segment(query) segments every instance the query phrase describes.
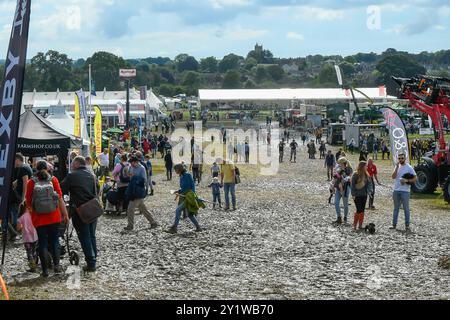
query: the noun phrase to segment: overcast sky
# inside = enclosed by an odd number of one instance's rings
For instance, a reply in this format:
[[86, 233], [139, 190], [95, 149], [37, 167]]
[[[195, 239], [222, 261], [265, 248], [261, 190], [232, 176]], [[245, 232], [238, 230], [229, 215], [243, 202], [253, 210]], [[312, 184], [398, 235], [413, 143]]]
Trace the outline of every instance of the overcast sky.
[[[316, 0], [124, 0], [32, 0], [32, 10], [28, 57], [52, 49], [66, 53], [72, 58], [85, 58], [100, 50], [106, 50], [128, 58], [140, 58], [159, 56], [173, 57], [180, 53], [188, 53], [200, 58], [210, 56], [222, 57], [231, 52], [244, 55], [257, 43], [261, 43], [278, 57], [297, 57], [312, 54], [334, 54], [347, 55], [359, 52], [381, 52], [390, 47], [411, 52], [434, 51], [450, 48], [450, 4], [448, 0], [390, 0]], [[0, 60], [5, 58], [16, 0], [0, 0]]]

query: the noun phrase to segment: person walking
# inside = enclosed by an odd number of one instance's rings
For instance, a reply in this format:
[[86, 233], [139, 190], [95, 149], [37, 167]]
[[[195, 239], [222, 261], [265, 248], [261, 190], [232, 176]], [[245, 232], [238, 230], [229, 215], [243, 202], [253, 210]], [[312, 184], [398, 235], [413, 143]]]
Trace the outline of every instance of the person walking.
[[369, 175], [367, 171], [367, 163], [363, 161], [359, 163], [357, 172], [352, 176], [351, 191], [352, 197], [354, 201], [356, 207], [356, 211], [354, 219], [354, 230], [357, 230], [358, 224], [360, 231], [363, 227], [364, 217], [368, 196], [372, 193], [372, 182]]
[[293, 139], [290, 145], [291, 150], [290, 161], [296, 163], [297, 155], [298, 143]]
[[233, 208], [233, 212], [237, 210], [236, 203], [236, 169], [232, 161], [225, 161], [224, 159], [221, 169], [221, 183], [224, 187], [225, 201], [225, 209], [226, 211], [230, 210], [230, 193], [231, 195], [231, 200]]
[[65, 178], [61, 184], [61, 188], [64, 195], [70, 195], [70, 202], [69, 211], [73, 225], [77, 233], [85, 258], [87, 265], [82, 269], [86, 272], [96, 272], [97, 255], [98, 253], [97, 249], [96, 234], [97, 220], [96, 220], [89, 224], [83, 222], [77, 212], [77, 208], [78, 208], [97, 197], [99, 192], [99, 185], [94, 176], [87, 170], [85, 158], [81, 156], [77, 156], [72, 163], [72, 172]]
[[327, 168], [327, 173], [328, 181], [331, 181], [333, 178], [334, 169], [336, 166], [336, 160], [331, 150], [329, 150], [327, 155], [325, 158], [325, 168]]
[[172, 180], [173, 166], [173, 162], [172, 155], [171, 151], [168, 151], [164, 158], [165, 164], [167, 181], [171, 181]]
[[[180, 189], [175, 193], [177, 197], [176, 199], [179, 203], [175, 215], [175, 220], [173, 225], [167, 231], [168, 233], [175, 234], [178, 232], [178, 226], [180, 222], [182, 214], [190, 206], [189, 199], [192, 199], [192, 195], [195, 197], [196, 188], [195, 183], [191, 174], [187, 172], [186, 168], [183, 164], [179, 164], [174, 167], [175, 172], [180, 178]], [[189, 218], [196, 228], [196, 232], [201, 232], [202, 230], [193, 212], [188, 212], [188, 216]]]
[[[17, 227], [19, 212], [21, 208], [25, 205], [25, 197], [27, 190], [28, 181], [33, 176], [33, 172], [30, 166], [24, 162], [24, 158], [22, 154], [18, 153], [15, 155], [15, 159], [13, 175], [13, 183], [10, 192], [8, 217], [2, 220], [2, 232], [6, 235], [10, 230], [9, 239], [10, 241], [15, 241], [17, 236]], [[7, 241], [8, 239], [3, 239]]]
[[36, 168], [37, 172], [34, 178], [29, 180], [27, 184], [26, 195], [26, 203], [31, 215], [32, 222], [36, 230], [38, 237], [38, 249], [41, 265], [43, 278], [49, 277], [48, 268], [49, 263], [48, 259], [49, 253], [52, 257], [54, 272], [60, 275], [63, 271], [60, 262], [59, 228], [63, 218], [65, 225], [70, 220], [63, 200], [61, 188], [57, 178], [51, 176], [48, 172], [48, 166], [46, 161], [38, 161]]
[[213, 209], [216, 209], [216, 204], [218, 204], [220, 209], [222, 208], [221, 194], [221, 190], [222, 186], [219, 181], [219, 179], [218, 177], [214, 177], [211, 184], [208, 187], [212, 189], [213, 201]]
[[320, 159], [325, 159], [326, 147], [325, 142], [322, 141], [321, 140], [319, 149], [320, 153]]
[[375, 190], [376, 189], [375, 182], [376, 181], [378, 185], [381, 185], [378, 178], [378, 174], [377, 167], [375, 164], [373, 159], [369, 159], [367, 170], [372, 184], [372, 191], [369, 195], [369, 210], [375, 210], [374, 202]]
[[98, 156], [98, 161], [100, 168], [99, 177], [102, 178], [107, 176], [108, 174], [109, 176], [109, 165], [110, 165], [108, 149], [105, 148], [102, 153]]
[[417, 175], [414, 169], [410, 164], [406, 163], [406, 154], [398, 154], [398, 163], [391, 178], [395, 180], [393, 198], [394, 202], [393, 225], [390, 229], [394, 230], [397, 229], [398, 220], [400, 208], [400, 205], [403, 204], [403, 208], [405, 213], [405, 221], [406, 231], [410, 233], [410, 199], [411, 185], [415, 184], [417, 180]]
[[126, 190], [128, 187], [130, 181], [129, 172], [130, 165], [128, 162], [128, 157], [124, 153], [121, 157], [121, 161], [113, 170], [112, 174], [117, 186], [117, 196], [122, 205], [122, 210], [126, 212], [128, 207], [129, 201], [126, 195]]
[[153, 166], [149, 155], [145, 155], [145, 162], [147, 169], [147, 190], [150, 189], [150, 196], [153, 196], [154, 194], [153, 175]]
[[348, 203], [350, 192], [351, 181], [353, 170], [350, 164], [346, 158], [340, 158], [338, 161], [338, 166], [336, 169], [333, 182], [333, 190], [335, 193], [335, 207], [337, 218], [336, 224], [342, 224], [342, 220], [340, 204], [341, 198], [344, 206], [344, 223], [347, 223], [348, 219], [349, 208]]
[[285, 140], [283, 139], [282, 139], [278, 146], [279, 150], [279, 163], [283, 163], [284, 157]]
[[248, 164], [250, 161], [250, 146], [248, 142], [245, 142], [245, 162]]
[[131, 166], [129, 172], [131, 180], [126, 191], [126, 194], [129, 199], [129, 204], [127, 212], [128, 224], [124, 229], [124, 231], [133, 231], [135, 224], [135, 211], [137, 207], [142, 215], [148, 220], [150, 224], [152, 229], [157, 228], [158, 225], [153, 217], [147, 208], [144, 202], [146, 195], [147, 173], [145, 167], [140, 163], [140, 159], [134, 155], [130, 160]]

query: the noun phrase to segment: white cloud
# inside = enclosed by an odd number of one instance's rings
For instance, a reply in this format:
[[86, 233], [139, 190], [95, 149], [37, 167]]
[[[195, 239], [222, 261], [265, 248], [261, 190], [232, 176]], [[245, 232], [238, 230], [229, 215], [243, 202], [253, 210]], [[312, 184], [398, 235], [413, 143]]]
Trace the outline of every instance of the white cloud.
[[214, 9], [222, 9], [226, 7], [237, 6], [248, 6], [253, 4], [253, 1], [251, 0], [209, 0], [209, 2]]
[[288, 39], [297, 40], [303, 41], [304, 40], [304, 36], [303, 35], [296, 32], [291, 32], [293, 31], [289, 32], [288, 32], [286, 36]]
[[303, 6], [305, 7], [299, 7], [297, 11], [296, 17], [302, 19], [316, 19], [324, 21], [329, 21], [340, 20], [345, 17], [345, 10], [338, 10], [316, 7], [309, 7]]
[[237, 41], [244, 40], [259, 39], [264, 36], [268, 34], [268, 30], [258, 29], [246, 28], [239, 26], [234, 26], [230, 28], [226, 28], [225, 30], [219, 30], [214, 34], [220, 38], [227, 40], [232, 40]]

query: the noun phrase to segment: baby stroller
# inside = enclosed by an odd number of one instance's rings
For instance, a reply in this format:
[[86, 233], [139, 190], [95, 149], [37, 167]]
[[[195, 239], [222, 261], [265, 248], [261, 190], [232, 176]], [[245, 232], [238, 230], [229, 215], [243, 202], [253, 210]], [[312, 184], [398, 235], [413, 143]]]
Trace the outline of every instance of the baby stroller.
[[59, 233], [60, 238], [62, 239], [64, 244], [62, 245], [61, 246], [61, 258], [64, 258], [67, 253], [68, 255], [70, 264], [75, 266], [79, 266], [80, 260], [79, 256], [77, 252], [73, 250], [71, 250], [71, 246], [70, 243], [73, 242], [73, 234], [75, 230], [76, 229], [72, 226], [70, 230], [70, 226], [66, 226], [63, 222], [60, 226]]
[[118, 194], [116, 186], [116, 184], [108, 184], [108, 183], [104, 185], [102, 192], [102, 200], [105, 211], [105, 214], [115, 214], [120, 215], [121, 212], [119, 206], [120, 208], [120, 203]]

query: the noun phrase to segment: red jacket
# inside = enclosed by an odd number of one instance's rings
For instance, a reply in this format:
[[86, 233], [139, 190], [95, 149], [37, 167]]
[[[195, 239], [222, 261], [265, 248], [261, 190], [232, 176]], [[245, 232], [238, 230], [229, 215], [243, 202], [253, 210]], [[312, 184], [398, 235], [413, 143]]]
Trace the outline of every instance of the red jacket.
[[[25, 195], [26, 203], [27, 207], [28, 207], [31, 214], [32, 222], [35, 228], [55, 224], [62, 223], [61, 213], [59, 207], [53, 212], [47, 215], [38, 215], [33, 211], [32, 206], [32, 196], [35, 184], [35, 183], [31, 178], [27, 184], [26, 197]], [[52, 181], [55, 192], [57, 192], [60, 198], [62, 198], [62, 193], [58, 179], [53, 176]]]

